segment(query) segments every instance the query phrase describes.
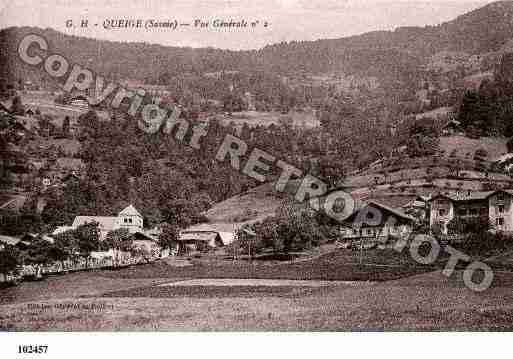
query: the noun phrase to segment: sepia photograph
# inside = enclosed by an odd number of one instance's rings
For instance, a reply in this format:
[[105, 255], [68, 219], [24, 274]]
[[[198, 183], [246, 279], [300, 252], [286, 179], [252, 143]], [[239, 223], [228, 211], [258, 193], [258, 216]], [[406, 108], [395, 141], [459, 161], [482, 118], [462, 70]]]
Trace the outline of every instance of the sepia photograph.
[[[299, 333], [298, 340], [306, 344], [315, 333], [375, 333], [506, 332], [513, 330], [513, 1], [453, 0], [17, 0], [0, 2], [0, 344], [18, 358], [54, 358], [47, 340], [22, 341], [17, 333], [140, 332]], [[202, 347], [202, 336], [194, 338], [181, 346]]]

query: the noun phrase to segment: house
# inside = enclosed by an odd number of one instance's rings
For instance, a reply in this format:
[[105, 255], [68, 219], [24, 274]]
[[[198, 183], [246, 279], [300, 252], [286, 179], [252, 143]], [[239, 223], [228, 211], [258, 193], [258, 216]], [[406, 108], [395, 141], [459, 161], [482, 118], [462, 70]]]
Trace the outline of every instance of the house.
[[3, 248], [7, 245], [14, 246], [21, 250], [25, 250], [26, 249], [30, 246], [30, 242], [25, 241], [20, 238], [9, 236], [4, 235], [0, 235], [0, 249], [5, 249]]
[[340, 229], [340, 232], [343, 239], [349, 239], [353, 240], [386, 238], [391, 236], [398, 237], [408, 234], [412, 232], [415, 219], [398, 209], [373, 201], [367, 202], [357, 202], [354, 213], [345, 220]]
[[192, 226], [181, 232], [178, 242], [178, 253], [184, 253], [195, 251], [201, 251], [210, 249], [223, 247], [232, 243], [235, 239], [234, 229], [229, 231], [221, 225], [200, 224], [198, 225]]
[[513, 213], [512, 204], [513, 190], [499, 190], [495, 191], [475, 192], [470, 191], [458, 192], [451, 194], [440, 194], [433, 197], [430, 201], [431, 208], [430, 213], [430, 226], [432, 227], [439, 223], [442, 227], [442, 232], [447, 234], [447, 224], [452, 220], [457, 218], [467, 220], [482, 218], [486, 218], [493, 227], [498, 231], [513, 232]]
[[488, 210], [489, 222], [494, 226], [497, 231], [509, 232], [513, 232], [513, 211], [512, 204], [513, 190], [499, 190], [496, 191], [488, 197]]
[[75, 229], [82, 225], [89, 223], [99, 223], [100, 239], [105, 239], [108, 232], [119, 229], [124, 228], [128, 230], [131, 233], [143, 232], [143, 216], [136, 210], [134, 206], [130, 205], [124, 209], [116, 216], [76, 216], [71, 226], [61, 226], [54, 230], [53, 235], [55, 235], [70, 230]]
[[180, 254], [194, 252], [200, 252], [219, 247], [221, 247], [224, 245], [222, 241], [221, 237], [218, 232], [212, 231], [185, 231], [180, 233], [180, 236], [178, 240], [178, 253]]

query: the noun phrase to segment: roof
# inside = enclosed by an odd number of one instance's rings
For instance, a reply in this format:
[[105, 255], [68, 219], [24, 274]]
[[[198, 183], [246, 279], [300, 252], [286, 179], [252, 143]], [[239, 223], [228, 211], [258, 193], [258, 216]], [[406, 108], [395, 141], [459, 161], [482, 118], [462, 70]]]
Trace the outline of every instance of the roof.
[[133, 205], [129, 205], [129, 206], [122, 210], [118, 215], [119, 216], [137, 216], [142, 218], [142, 215], [137, 211]]
[[245, 224], [241, 222], [231, 223], [217, 222], [212, 223], [203, 223], [194, 225], [187, 228], [183, 231], [189, 232], [194, 231], [205, 231], [224, 232], [228, 232], [233, 233]]
[[368, 206], [372, 206], [376, 207], [381, 210], [383, 210], [399, 218], [411, 222], [416, 219], [408, 215], [400, 210], [396, 208], [391, 207], [375, 201], [363, 201], [356, 198], [353, 213], [340, 225], [345, 226], [352, 226], [351, 222], [358, 220], [358, 213], [362, 210]]
[[214, 239], [218, 236], [218, 232], [181, 232], [179, 238], [179, 240], [184, 241], [210, 241]]
[[75, 229], [74, 228], [73, 226], [58, 226], [52, 233], [52, 235], [57, 235], [65, 232], [71, 230]]
[[374, 201], [370, 201], [369, 203], [368, 201], [368, 205], [374, 205], [383, 209], [397, 216], [407, 220], [413, 221], [416, 220], [412, 217], [402, 212], [401, 210], [394, 208], [388, 206]]
[[470, 201], [485, 200], [489, 197], [499, 191], [470, 191], [470, 194], [467, 190], [462, 192], [457, 192], [453, 193], [443, 194], [434, 195], [429, 201], [433, 201], [439, 198], [445, 198], [452, 201]]
[[499, 163], [504, 162], [513, 158], [513, 153], [507, 153], [502, 155], [496, 159], [494, 160]]
[[368, 202], [386, 203], [388, 207], [396, 208], [400, 208], [415, 200], [417, 196], [413, 194], [404, 194], [384, 195], [386, 194], [380, 195], [376, 195], [373, 194], [362, 197], [361, 200]]
[[218, 232], [219, 236], [220, 236], [222, 241], [224, 245], [228, 245], [234, 242], [235, 240], [235, 234], [232, 232]]
[[7, 196], [6, 198], [2, 198], [3, 203], [0, 203], [0, 209], [4, 210], [19, 211], [24, 205], [27, 200], [27, 197], [23, 195], [14, 195], [12, 196]]
[[118, 217], [94, 216], [77, 216], [74, 220], [72, 226], [74, 228], [89, 223], [95, 222], [99, 223], [99, 228], [104, 231], [110, 231], [116, 229]]
[[155, 236], [150, 233], [147, 231], [138, 231], [134, 233], [133, 232], [132, 236], [134, 240], [144, 240], [148, 241], [157, 242], [158, 240], [158, 236]]
[[0, 235], [0, 242], [4, 244], [12, 245], [16, 245], [21, 240], [18, 238], [4, 235]]
[[197, 231], [199, 232], [181, 232], [180, 234], [179, 241], [186, 242], [201, 242], [208, 243], [208, 245], [212, 247], [216, 247], [218, 243], [217, 241], [218, 239], [222, 242], [221, 237], [218, 232], [203, 232]]
[[54, 238], [50, 237], [47, 235], [41, 235], [34, 233], [25, 233], [21, 238], [21, 240], [27, 240], [31, 241], [35, 240], [39, 238], [45, 241], [50, 243], [54, 243]]
[[240, 223], [203, 223], [189, 227], [181, 233], [197, 233], [204, 232], [213, 233], [217, 233], [220, 237], [224, 245], [231, 244], [235, 239], [235, 231], [243, 225]]

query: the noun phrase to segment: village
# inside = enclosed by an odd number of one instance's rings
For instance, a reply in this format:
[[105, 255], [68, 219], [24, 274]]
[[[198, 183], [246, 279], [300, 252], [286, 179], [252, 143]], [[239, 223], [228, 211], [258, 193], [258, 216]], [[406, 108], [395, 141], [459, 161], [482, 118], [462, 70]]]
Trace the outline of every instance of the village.
[[[349, 192], [355, 199], [356, 206], [343, 222], [331, 224], [336, 234], [327, 241], [337, 248], [356, 251], [392, 248], [397, 240], [411, 239], [412, 233], [424, 232], [434, 234], [445, 243], [454, 243], [468, 238], [463, 228], [477, 222], [494, 233], [507, 234], [513, 231], [513, 220], [511, 179], [486, 158], [489, 154], [480, 148], [476, 153], [477, 172], [473, 175], [468, 172], [458, 174], [454, 186], [451, 179], [433, 179], [436, 169], [442, 170], [444, 159], [439, 159], [426, 169], [427, 177], [401, 176], [396, 180], [386, 174], [385, 168], [392, 165], [396, 152], [387, 159], [382, 159], [371, 164], [366, 174], [360, 170], [339, 184], [339, 188]], [[112, 217], [102, 213], [86, 216], [74, 212], [73, 222], [51, 228], [43, 233], [26, 232], [14, 236], [0, 233], [1, 247], [11, 246], [31, 259], [23, 260], [2, 275], [1, 281], [5, 284], [18, 283], [22, 280], [41, 280], [46, 275], [98, 269], [123, 268], [135, 265], [145, 265], [171, 257], [198, 258], [205, 255], [218, 259], [252, 258], [250, 241], [257, 243], [254, 224], [258, 222], [250, 217], [235, 221], [228, 218], [215, 219], [177, 230], [171, 240], [164, 240], [163, 229], [171, 224], [163, 223], [150, 227], [144, 223], [144, 216], [131, 203]], [[27, 109], [16, 109], [17, 102], [1, 104], [4, 116], [14, 114], [16, 132], [26, 144], [48, 142], [68, 144], [83, 136], [76, 118], [91, 112], [87, 99], [88, 93], [68, 96], [63, 105], [59, 105], [62, 94], [56, 93], [55, 106], [36, 98]], [[27, 198], [22, 188], [29, 188], [39, 181], [35, 205], [37, 211], [42, 212], [48, 200], [47, 193], [80, 183], [85, 169], [83, 162], [74, 155], [52, 145], [48, 153], [31, 159], [29, 169], [24, 169], [15, 174], [15, 183], [20, 188], [4, 198], [0, 206], [3, 222], [26, 205]], [[440, 125], [441, 139], [465, 136], [460, 123], [448, 112], [447, 120]], [[88, 250], [80, 247], [63, 249], [63, 241], [74, 242], [82, 230], [91, 227], [86, 240], [95, 243]], [[156, 96], [170, 96], [164, 87], [125, 83], [125, 85], [142, 87], [150, 94]], [[257, 200], [253, 205], [239, 211], [247, 213], [255, 212], [259, 222], [272, 213], [258, 214], [259, 204]], [[41, 258], [34, 259], [29, 253], [42, 250], [36, 246], [48, 247], [41, 253], [51, 253], [59, 259]], [[379, 221], [357, 221], [362, 212], [374, 212]], [[254, 100], [248, 92], [242, 96], [249, 111], [254, 111]], [[22, 94], [38, 94], [42, 91], [33, 90], [31, 82], [26, 82]], [[54, 116], [64, 116], [59, 122], [41, 112], [52, 108]], [[506, 154], [500, 153], [499, 164], [510, 158]], [[101, 119], [115, 115], [97, 111]], [[493, 179], [498, 189], [488, 190]], [[13, 146], [10, 150], [14, 153], [21, 150]], [[451, 166], [452, 150], [447, 166]], [[473, 171], [474, 163], [471, 159], [470, 164]], [[437, 177], [444, 177], [441, 171]]]
[[[500, 1], [436, 25], [399, 27], [346, 37], [276, 41], [257, 49], [201, 48], [147, 41], [82, 36], [79, 31], [90, 31], [97, 22], [76, 17], [63, 22], [65, 28], [16, 26], [0, 30], [0, 58], [10, 66], [0, 68], [0, 331], [35, 330], [93, 331], [132, 330], [283, 330], [376, 331], [399, 330], [512, 330], [513, 219], [513, 43], [511, 39], [511, 5]], [[231, 40], [259, 31], [272, 33], [278, 22], [272, 17], [259, 20], [229, 12], [209, 18], [199, 14], [182, 21], [148, 16], [153, 35], [196, 33], [198, 42], [214, 28], [219, 36], [240, 30]], [[96, 29], [119, 28], [143, 34], [144, 18], [112, 13]]]

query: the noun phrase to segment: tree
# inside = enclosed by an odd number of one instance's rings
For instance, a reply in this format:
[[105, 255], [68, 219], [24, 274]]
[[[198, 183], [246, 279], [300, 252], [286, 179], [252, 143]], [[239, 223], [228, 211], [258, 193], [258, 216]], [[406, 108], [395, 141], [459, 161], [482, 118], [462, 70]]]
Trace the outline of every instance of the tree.
[[328, 185], [329, 188], [335, 187], [339, 183], [343, 180], [345, 174], [343, 165], [341, 164], [340, 157], [336, 155], [327, 155], [321, 157], [318, 164], [318, 170], [317, 177], [321, 180]]
[[121, 228], [108, 232], [104, 241], [102, 244], [106, 247], [122, 251], [130, 252], [133, 246], [133, 240], [131, 239], [131, 235], [127, 228]]
[[477, 161], [484, 161], [488, 157], [488, 153], [485, 149], [481, 148], [480, 148], [476, 150], [474, 154], [474, 160]]
[[46, 251], [46, 255], [47, 259], [51, 262], [61, 262], [69, 258], [69, 254], [66, 247], [63, 247], [59, 245], [54, 243], [50, 243], [47, 247]]
[[36, 238], [29, 246], [25, 254], [26, 256], [26, 262], [34, 264], [48, 264], [52, 262], [52, 259], [49, 258], [49, 249], [51, 245], [50, 243], [40, 238]]
[[11, 108], [11, 112], [13, 115], [17, 115], [22, 116], [25, 114], [25, 108], [22, 103], [20, 96], [15, 96], [13, 99]]
[[54, 245], [58, 248], [64, 253], [66, 258], [73, 257], [78, 252], [78, 248], [76, 246], [76, 239], [74, 230], [70, 230], [54, 235]]
[[210, 199], [207, 195], [201, 194], [192, 194], [192, 192], [188, 198], [175, 198], [163, 201], [162, 205], [160, 207], [163, 219], [168, 223], [172, 223], [180, 228], [185, 228], [191, 225], [201, 222], [205, 218], [200, 214], [209, 207], [211, 203]]
[[17, 268], [20, 264], [20, 254], [19, 250], [15, 247], [10, 245], [5, 245], [3, 249], [0, 249], [0, 271], [4, 276], [10, 273], [15, 272]]
[[270, 248], [277, 252], [288, 253], [295, 250], [303, 250], [318, 245], [328, 237], [324, 231], [325, 226], [321, 225], [317, 219], [318, 212], [312, 212], [291, 203], [286, 203], [279, 208], [276, 216], [270, 217], [259, 223], [254, 224], [253, 229], [256, 235], [254, 241], [248, 242], [248, 245], [253, 245], [255, 254], [266, 248]]
[[78, 124], [80, 127], [81, 132], [81, 136], [96, 138], [100, 136], [101, 132], [100, 130], [101, 126], [99, 118], [95, 110], [89, 110], [88, 112], [79, 116], [78, 120]]
[[435, 238], [441, 238], [444, 234], [444, 224], [440, 222], [435, 222], [431, 227], [431, 231]]
[[62, 134], [64, 137], [68, 137], [70, 133], [70, 118], [69, 116], [65, 116], [65, 117], [62, 124]]
[[180, 228], [176, 225], [170, 224], [165, 222], [161, 227], [161, 233], [159, 236], [159, 244], [162, 249], [170, 249], [175, 248], [179, 239], [180, 233]]
[[107, 233], [105, 241], [101, 244], [107, 248], [113, 249], [115, 254], [114, 263], [115, 267], [118, 264], [119, 260], [117, 251], [126, 252], [132, 253], [134, 250], [134, 246], [133, 241], [129, 232], [125, 227], [120, 229], [114, 230]]
[[237, 248], [235, 249], [237, 252], [242, 251], [243, 253], [247, 253], [249, 260], [251, 261], [256, 253], [260, 252], [263, 248], [261, 239], [257, 237], [256, 233], [248, 226], [242, 226], [236, 233], [236, 237], [237, 239], [236, 244]]
[[488, 219], [488, 216], [483, 216], [481, 217], [465, 219], [456, 217], [449, 222], [447, 226], [448, 233], [453, 234], [466, 234], [481, 235], [489, 230], [491, 226]]
[[[102, 246], [99, 238], [100, 236], [99, 224], [95, 222], [87, 223], [76, 228], [59, 234], [56, 236], [54, 244], [52, 245], [45, 241], [44, 248], [37, 251], [34, 255], [37, 255], [36, 259], [43, 255], [45, 258], [58, 256], [57, 260], [71, 256], [80, 255], [86, 258], [90, 256], [91, 252], [100, 250]], [[52, 252], [49, 256], [48, 251]]]
[[96, 251], [100, 249], [100, 242], [99, 237], [100, 235], [99, 224], [95, 222], [89, 223], [79, 226], [75, 231], [76, 247], [84, 257], [89, 257], [92, 251]]
[[0, 187], [4, 186], [12, 182], [11, 174], [16, 173], [22, 173], [27, 171], [26, 163], [26, 159], [24, 155], [21, 151], [16, 150], [16, 146], [20, 144], [22, 138], [19, 134], [16, 128], [16, 121], [14, 117], [8, 114], [0, 113], [0, 153], [2, 154], [0, 157]]

